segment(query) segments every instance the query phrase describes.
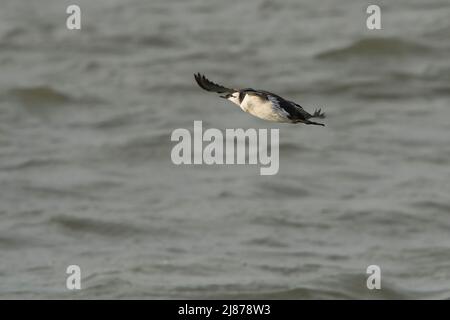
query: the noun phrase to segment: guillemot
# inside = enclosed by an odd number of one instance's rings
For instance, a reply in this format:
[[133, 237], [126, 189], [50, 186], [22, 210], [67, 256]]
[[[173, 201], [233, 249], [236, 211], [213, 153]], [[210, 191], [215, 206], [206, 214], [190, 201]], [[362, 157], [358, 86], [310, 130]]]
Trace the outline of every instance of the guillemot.
[[288, 123], [302, 123], [310, 125], [317, 125], [324, 126], [324, 124], [308, 120], [314, 118], [325, 118], [325, 114], [319, 109], [312, 114], [308, 113], [298, 104], [283, 98], [270, 92], [262, 90], [256, 90], [251, 88], [239, 89], [231, 89], [215, 83], [207, 79], [205, 76], [199, 73], [194, 75], [197, 84], [203, 89], [210, 92], [214, 92], [225, 95], [219, 96], [228, 100], [239, 106], [242, 110], [264, 120]]

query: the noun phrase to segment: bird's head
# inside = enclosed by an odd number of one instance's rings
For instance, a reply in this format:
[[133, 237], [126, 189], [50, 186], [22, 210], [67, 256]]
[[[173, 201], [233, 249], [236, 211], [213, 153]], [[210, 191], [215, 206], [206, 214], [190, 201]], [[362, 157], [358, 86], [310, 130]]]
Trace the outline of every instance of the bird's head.
[[220, 97], [228, 100], [239, 106], [240, 106], [239, 92], [237, 90], [236, 92], [230, 93], [220, 96]]

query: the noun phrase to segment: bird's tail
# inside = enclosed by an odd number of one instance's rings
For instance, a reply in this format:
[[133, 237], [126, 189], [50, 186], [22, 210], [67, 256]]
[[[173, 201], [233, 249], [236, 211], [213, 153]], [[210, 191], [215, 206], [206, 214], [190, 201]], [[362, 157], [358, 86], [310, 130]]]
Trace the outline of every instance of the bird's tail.
[[320, 110], [322, 109], [316, 109], [313, 114], [312, 114], [310, 118], [325, 118], [325, 113]]

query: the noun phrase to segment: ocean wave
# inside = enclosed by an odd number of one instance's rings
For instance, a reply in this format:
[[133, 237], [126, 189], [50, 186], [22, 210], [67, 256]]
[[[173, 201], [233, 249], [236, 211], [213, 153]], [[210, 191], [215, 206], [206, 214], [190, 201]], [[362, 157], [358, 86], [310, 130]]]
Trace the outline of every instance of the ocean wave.
[[143, 228], [132, 225], [122, 222], [117, 222], [105, 221], [89, 218], [83, 218], [67, 216], [57, 216], [49, 219], [49, 223], [58, 227], [72, 232], [84, 234], [92, 234], [101, 236], [114, 237], [132, 236], [138, 234], [142, 234], [146, 232]]
[[165, 48], [171, 48], [175, 47], [180, 46], [180, 39], [175, 39], [165, 35], [146, 35], [124, 34], [119, 35], [114, 35], [106, 38], [104, 37], [99, 38], [98, 40], [103, 42], [103, 43], [111, 45], [111, 47], [116, 47], [119, 43], [121, 47], [122, 46], [127, 46], [134, 47], [137, 45], [146, 47]]
[[15, 250], [24, 248], [28, 247], [32, 247], [36, 246], [36, 239], [26, 239], [19, 237], [16, 235], [11, 235], [9, 236], [5, 234], [3, 234], [0, 238], [0, 249], [5, 250], [10, 249], [14, 249]]
[[325, 51], [316, 55], [316, 58], [323, 59], [331, 59], [329, 60], [338, 59], [360, 57], [365, 57], [370, 58], [376, 56], [390, 57], [388, 56], [396, 57], [409, 55], [422, 54], [429, 52], [429, 48], [421, 44], [397, 38], [366, 38], [364, 39], [360, 39], [355, 41], [349, 45], [344, 47]]
[[103, 130], [113, 129], [120, 128], [133, 125], [139, 122], [142, 118], [144, 112], [130, 112], [126, 113], [118, 114], [111, 115], [104, 119], [98, 121], [93, 124], [93, 127]]
[[288, 246], [287, 244], [279, 241], [275, 239], [268, 237], [260, 237], [245, 241], [245, 244], [253, 246], [259, 246], [277, 248], [284, 248]]
[[297, 186], [285, 183], [274, 182], [264, 183], [266, 184], [259, 185], [259, 190], [256, 194], [267, 199], [267, 197], [274, 198], [291, 198], [289, 197], [297, 198], [306, 197], [310, 195], [310, 193], [307, 189]]
[[170, 134], [161, 134], [156, 136], [144, 137], [146, 136], [131, 138], [124, 142], [109, 144], [103, 147], [104, 151], [110, 154], [117, 159], [121, 159], [124, 161], [148, 161], [156, 157], [166, 157], [168, 153], [170, 156], [170, 150], [171, 146], [167, 143], [170, 138]]
[[[326, 230], [331, 228], [331, 226], [325, 223], [318, 222], [316, 223], [306, 220], [299, 220], [299, 218], [293, 217], [288, 217], [281, 215], [273, 216], [256, 217], [252, 219], [252, 223], [257, 224], [268, 226], [273, 226], [289, 228], [300, 229], [309, 229]], [[301, 252], [300, 255], [306, 254], [305, 252]]]
[[6, 94], [10, 97], [17, 100], [21, 103], [25, 105], [40, 105], [38, 104], [55, 105], [64, 104], [75, 100], [70, 96], [49, 86], [34, 86], [36, 87], [20, 88], [14, 88], [9, 90]]
[[34, 158], [36, 159], [29, 159], [12, 164], [5, 165], [0, 167], [0, 170], [11, 171], [16, 170], [20, 170], [32, 168], [51, 167], [55, 167], [64, 163], [64, 161], [56, 159], [55, 159]]
[[341, 274], [337, 274], [333, 277], [327, 278], [302, 285], [282, 286], [261, 286], [250, 284], [246, 286], [242, 284], [212, 285], [206, 285], [202, 287], [183, 287], [179, 288], [178, 295], [182, 294], [183, 296], [189, 294], [199, 298], [204, 298], [204, 294], [213, 299], [262, 299], [266, 300], [281, 299], [285, 300], [300, 299], [304, 300], [313, 299], [409, 299], [423, 297], [429, 297], [436, 292], [416, 292], [412, 290], [407, 290], [385, 282], [382, 290], [368, 290], [365, 285], [366, 278], [366, 274], [357, 275]]
[[413, 203], [413, 207], [418, 208], [422, 210], [432, 211], [441, 213], [445, 214], [449, 214], [450, 212], [450, 204], [446, 202], [441, 201], [441, 202], [433, 200], [426, 200], [422, 201], [418, 201]]

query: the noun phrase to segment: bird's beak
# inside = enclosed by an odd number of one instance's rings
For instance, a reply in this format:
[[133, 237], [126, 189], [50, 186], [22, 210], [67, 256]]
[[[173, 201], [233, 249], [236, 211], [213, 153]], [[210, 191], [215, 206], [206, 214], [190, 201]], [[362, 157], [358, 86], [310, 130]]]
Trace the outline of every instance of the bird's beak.
[[218, 97], [220, 97], [226, 99], [227, 99], [227, 96], [226, 95], [222, 95]]

